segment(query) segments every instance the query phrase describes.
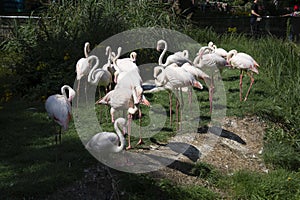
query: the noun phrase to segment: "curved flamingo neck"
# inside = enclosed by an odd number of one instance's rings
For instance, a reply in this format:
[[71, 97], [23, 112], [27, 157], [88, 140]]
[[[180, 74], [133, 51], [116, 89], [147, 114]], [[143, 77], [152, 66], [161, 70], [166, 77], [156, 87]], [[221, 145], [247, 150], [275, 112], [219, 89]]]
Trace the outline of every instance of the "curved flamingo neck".
[[90, 46], [89, 42], [86, 42], [84, 48], [84, 53], [86, 58], [88, 58], [89, 55], [88, 54], [90, 51]]
[[164, 63], [163, 65], [162, 60], [167, 50], [167, 42], [163, 40], [160, 40], [157, 45], [160, 45], [162, 42], [164, 44], [164, 48], [162, 53], [161, 54], [159, 58], [158, 63], [160, 66], [165, 66], [166, 63]]
[[114, 127], [117, 134], [119, 138], [120, 142], [120, 146], [115, 146], [114, 151], [115, 152], [119, 152], [123, 150], [125, 145], [125, 139], [119, 127], [119, 124], [121, 120], [123, 121], [124, 120], [125, 122], [125, 119], [121, 119], [117, 119], [114, 124]]
[[97, 56], [91, 55], [93, 56], [89, 56], [88, 59], [89, 62], [91, 59], [95, 59], [96, 61], [96, 62], [93, 66], [88, 76], [88, 82], [92, 83], [93, 84], [94, 84], [98, 81], [95, 79], [93, 79], [94, 75], [94, 73], [96, 69], [99, 65], [99, 60]]
[[[73, 95], [74, 91], [73, 90], [70, 86], [66, 85], [65, 85], [61, 87], [61, 92], [64, 97], [70, 102], [71, 102], [73, 97], [75, 97]], [[66, 90], [70, 90], [69, 91], [68, 97], [66, 94]]]
[[229, 62], [229, 61], [233, 56], [237, 54], [237, 51], [235, 50], [230, 50], [227, 54], [227, 62]]

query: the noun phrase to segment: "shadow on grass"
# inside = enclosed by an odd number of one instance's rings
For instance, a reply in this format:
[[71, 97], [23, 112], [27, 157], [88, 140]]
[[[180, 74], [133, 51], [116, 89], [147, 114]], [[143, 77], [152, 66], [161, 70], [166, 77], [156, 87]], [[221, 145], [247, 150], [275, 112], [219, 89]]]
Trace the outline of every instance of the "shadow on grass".
[[55, 192], [61, 188], [70, 184], [79, 179], [83, 176], [83, 169], [91, 163], [93, 159], [85, 150], [75, 130], [72, 128], [62, 134], [62, 144], [58, 145], [54, 145], [54, 137], [55, 129], [52, 122], [48, 118], [44, 109], [44, 105], [40, 103], [34, 104], [35, 103], [27, 104], [23, 102], [12, 102], [5, 105], [0, 112], [0, 119], [7, 123], [1, 123], [2, 131], [0, 142], [0, 170], [0, 181], [1, 199], [39, 199]]
[[216, 135], [222, 137], [235, 141], [241, 144], [246, 144], [246, 142], [236, 134], [230, 131], [223, 129], [219, 127], [214, 126], [210, 127], [206, 125], [203, 126], [198, 128], [198, 133], [203, 134], [208, 133], [208, 132]]

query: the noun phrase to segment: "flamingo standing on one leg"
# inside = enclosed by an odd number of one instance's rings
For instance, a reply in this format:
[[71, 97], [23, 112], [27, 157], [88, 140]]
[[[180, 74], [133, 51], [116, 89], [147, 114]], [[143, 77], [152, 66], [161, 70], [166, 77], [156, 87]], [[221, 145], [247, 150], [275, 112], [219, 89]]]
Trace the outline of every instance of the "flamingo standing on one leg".
[[231, 68], [236, 68], [240, 70], [240, 101], [242, 101], [242, 84], [243, 74], [245, 71], [250, 78], [250, 85], [246, 94], [244, 101], [248, 100], [247, 99], [253, 84], [254, 83], [253, 72], [257, 74], [259, 74], [258, 69], [257, 69], [259, 66], [257, 62], [253, 59], [253, 57], [245, 53], [239, 53], [235, 50], [232, 50], [228, 52], [228, 58], [227, 56], [228, 63], [233, 67]]
[[[73, 98], [74, 98], [76, 93], [75, 92], [70, 86], [66, 85], [62, 86], [61, 91], [62, 94], [58, 94], [52, 95], [48, 97], [45, 103], [45, 107], [48, 114], [50, 118], [60, 125], [60, 129], [58, 134], [56, 134], [55, 135], [55, 141], [57, 145], [57, 135], [58, 135], [59, 139], [59, 143], [61, 143], [61, 128], [63, 127], [64, 131], [68, 129], [68, 125], [71, 118], [71, 102]], [[66, 91], [67, 89], [69, 93], [67, 98]]]

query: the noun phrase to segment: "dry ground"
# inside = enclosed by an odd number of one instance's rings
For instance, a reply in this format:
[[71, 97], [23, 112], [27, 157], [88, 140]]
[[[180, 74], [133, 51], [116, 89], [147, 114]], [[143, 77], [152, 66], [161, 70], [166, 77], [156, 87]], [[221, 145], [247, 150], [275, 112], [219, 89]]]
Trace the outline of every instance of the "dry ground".
[[[261, 155], [263, 148], [263, 141], [266, 124], [262, 120], [255, 116], [247, 116], [243, 118], [233, 117], [225, 117], [222, 128], [232, 135], [240, 137], [247, 144], [242, 144], [232, 139], [225, 138], [205, 131], [201, 134], [195, 133], [187, 135], [185, 134], [175, 140], [172, 140], [173, 143], [180, 142], [186, 142], [199, 150], [199, 154], [198, 161], [211, 164], [224, 173], [229, 174], [242, 169], [253, 171], [266, 172], [268, 171], [262, 160]], [[84, 179], [75, 183], [67, 188], [63, 188], [55, 194], [49, 197], [49, 199], [61, 199], [65, 198], [70, 199], [117, 199], [122, 196], [123, 192], [118, 190], [118, 177], [120, 172], [110, 169], [100, 164], [85, 170], [85, 175]], [[178, 161], [161, 170], [148, 173], [154, 178], [166, 178], [177, 184], [192, 185], [198, 184], [204, 186], [210, 187], [206, 181], [190, 174], [191, 164], [196, 160], [190, 157], [193, 152], [181, 154], [177, 157]], [[138, 150], [155, 154], [174, 155], [170, 153], [171, 149], [167, 146], [154, 145], [148, 150]], [[214, 188], [210, 188], [217, 192], [221, 192]], [[119, 191], [115, 193], [112, 191]]]

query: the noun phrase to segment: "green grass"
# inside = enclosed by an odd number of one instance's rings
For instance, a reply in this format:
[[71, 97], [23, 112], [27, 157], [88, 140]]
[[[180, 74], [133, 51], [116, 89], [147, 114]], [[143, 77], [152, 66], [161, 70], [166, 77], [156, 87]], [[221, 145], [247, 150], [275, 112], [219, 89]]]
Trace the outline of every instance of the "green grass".
[[0, 164], [0, 180], [1, 199], [42, 198], [56, 191], [60, 188], [68, 185], [78, 179], [83, 175], [83, 169], [95, 162], [84, 148], [71, 124], [70, 130], [62, 135], [62, 145], [54, 145], [54, 134], [55, 130], [52, 123], [48, 119], [44, 109], [40, 103], [37, 104], [27, 103], [20, 101], [15, 101], [10, 103], [2, 105], [0, 112], [1, 132], [1, 137], [0, 141], [1, 147], [0, 155], [1, 159]]
[[[119, 194], [124, 191], [123, 199], [216, 199], [224, 197], [230, 199], [300, 199], [299, 189], [300, 143], [299, 135], [300, 113], [299, 99], [300, 87], [300, 48], [297, 44], [271, 37], [265, 37], [260, 39], [248, 38], [243, 35], [231, 34], [218, 35], [210, 29], [201, 30], [170, 14], [165, 8], [150, 1], [140, 1], [141, 6], [112, 6], [112, 2], [101, 1], [99, 5], [96, 1], [88, 1], [78, 7], [71, 6], [61, 7], [53, 4], [49, 13], [45, 13], [44, 24], [29, 23], [23, 26], [17, 26], [13, 36], [1, 46], [0, 94], [2, 103], [0, 107], [0, 199], [42, 199], [50, 195], [82, 178], [84, 170], [97, 162], [84, 148], [77, 133], [78, 129], [82, 131], [80, 137], [85, 138], [95, 133], [96, 123], [90, 123], [90, 110], [84, 110], [80, 113], [81, 119], [78, 127], [72, 122], [68, 131], [62, 135], [63, 140], [61, 145], [54, 145], [54, 135], [55, 129], [45, 113], [43, 103], [30, 102], [23, 100], [10, 100], [12, 96], [24, 95], [28, 99], [41, 100], [48, 92], [57, 91], [57, 86], [74, 80], [74, 66], [81, 53], [81, 45], [88, 37], [92, 44], [97, 44], [101, 40], [121, 31], [125, 27], [129, 29], [139, 27], [156, 26], [175, 29], [185, 33], [203, 45], [210, 41], [228, 50], [235, 49], [252, 55], [260, 64], [259, 75], [255, 75], [255, 81], [247, 102], [239, 102], [239, 70], [223, 70], [222, 75], [226, 93], [226, 112], [228, 116], [257, 115], [267, 122], [269, 126], [265, 135], [263, 158], [271, 170], [268, 174], [243, 171], [224, 176], [211, 165], [204, 163], [195, 163], [192, 167], [190, 175], [196, 176], [208, 183], [209, 187], [178, 185], [165, 178], [155, 178], [142, 174], [120, 174]], [[168, 97], [166, 91], [158, 94], [146, 95], [148, 99], [154, 106], [150, 109], [143, 106], [142, 130], [159, 142], [165, 142], [177, 133], [175, 123], [170, 127], [168, 117]], [[193, 111], [200, 109], [199, 113], [187, 112], [186, 121], [190, 121], [200, 116], [199, 127], [210, 122], [207, 86], [203, 91], [195, 91], [197, 95]], [[113, 124], [104, 120], [106, 116], [102, 111], [101, 126], [102, 130], [113, 131]], [[139, 58], [140, 64], [156, 56], [157, 52]], [[249, 78], [245, 76], [243, 86], [245, 94], [249, 85]], [[135, 128], [132, 139], [134, 145], [138, 140], [138, 133]], [[192, 131], [194, 127], [187, 123], [182, 130]], [[108, 110], [96, 105], [96, 113], [99, 118], [99, 111]], [[63, 57], [68, 51], [71, 59], [63, 62]], [[148, 147], [152, 142], [148, 137], [143, 147]], [[211, 187], [216, 188], [222, 195], [212, 192]], [[157, 133], [154, 129], [163, 126]], [[151, 119], [151, 113], [156, 115]], [[219, 101], [221, 96], [214, 99]], [[78, 8], [81, 12], [74, 12]], [[125, 2], [116, 1], [117, 4]], [[138, 119], [133, 120], [138, 124]]]
[[233, 199], [287, 199], [285, 200], [291, 199], [295, 200], [299, 198], [300, 192], [299, 184], [300, 178], [299, 180], [300, 172], [288, 172], [284, 170], [276, 170], [266, 174], [261, 174], [252, 172], [242, 171], [236, 173], [232, 176], [227, 178], [223, 183], [224, 187], [229, 190], [232, 195], [230, 198]]

